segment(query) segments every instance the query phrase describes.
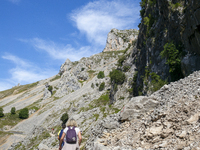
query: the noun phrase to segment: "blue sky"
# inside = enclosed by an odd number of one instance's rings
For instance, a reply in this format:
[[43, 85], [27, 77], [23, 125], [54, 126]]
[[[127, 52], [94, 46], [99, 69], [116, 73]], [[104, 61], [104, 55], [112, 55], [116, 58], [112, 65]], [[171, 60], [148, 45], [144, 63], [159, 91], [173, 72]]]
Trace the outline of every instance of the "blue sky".
[[125, 29], [138, 29], [138, 25], [140, 21], [139, 12], [140, 8], [139, 4], [140, 0], [76, 0], [72, 1], [66, 0], [0, 0], [0, 71], [0, 91], [11, 88], [19, 83], [22, 85], [35, 82], [56, 75], [59, 71], [60, 67], [68, 57], [72, 61], [80, 60], [83, 57], [87, 57], [102, 52], [106, 44], [107, 33], [114, 28], [122, 30]]

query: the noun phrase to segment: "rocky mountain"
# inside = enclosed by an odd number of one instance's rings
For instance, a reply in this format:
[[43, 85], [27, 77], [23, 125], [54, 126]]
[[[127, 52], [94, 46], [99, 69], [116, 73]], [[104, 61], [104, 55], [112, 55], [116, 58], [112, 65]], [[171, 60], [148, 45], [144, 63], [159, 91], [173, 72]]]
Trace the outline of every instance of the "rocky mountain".
[[[61, 128], [61, 116], [67, 112], [70, 118], [74, 118], [82, 132], [83, 140], [81, 146], [81, 150], [127, 150], [164, 149], [169, 150], [174, 149], [187, 150], [200, 149], [200, 87], [199, 54], [200, 46], [199, 42], [200, 8], [200, 4], [199, 0], [142, 0], [140, 4], [141, 6], [141, 22], [139, 26], [139, 33], [136, 29], [124, 30], [112, 29], [108, 34], [105, 48], [101, 53], [73, 62], [68, 59], [62, 64], [56, 76], [28, 85], [19, 85], [8, 90], [0, 92], [0, 107], [4, 109], [5, 116], [0, 118], [0, 149], [7, 150], [29, 149], [36, 150], [53, 150], [58, 149], [57, 133]], [[16, 112], [25, 107], [29, 109], [29, 118], [24, 120], [18, 118], [9, 114], [12, 107], [16, 108]]]
[[[132, 78], [135, 68], [133, 64], [133, 60], [130, 56], [135, 48], [135, 42], [131, 42], [138, 36], [138, 31], [134, 29], [122, 31], [115, 29], [113, 29], [109, 34], [114, 32], [123, 33], [123, 38], [119, 37], [117, 38], [125, 42], [116, 44], [116, 47], [122, 47], [117, 50], [104, 51], [98, 54], [73, 62], [71, 62], [68, 58], [61, 66], [58, 74], [50, 78], [28, 85], [19, 85], [9, 90], [0, 92], [1, 99], [0, 104], [5, 114], [5, 117], [0, 118], [2, 123], [0, 127], [2, 132], [0, 149], [57, 149], [58, 147], [57, 133], [61, 128], [61, 117], [66, 111], [70, 117], [72, 117], [77, 120], [77, 122], [83, 133], [83, 142], [81, 147], [84, 148], [94, 126], [97, 124], [98, 120], [101, 120], [112, 114], [119, 112], [124, 105], [130, 100], [130, 92]], [[110, 72], [116, 69], [124, 63], [125, 63], [124, 71], [119, 71], [124, 76], [123, 83], [115, 83], [115, 90], [113, 96], [111, 93], [112, 89], [111, 80], [109, 76]], [[9, 118], [12, 106], [16, 108], [16, 112], [25, 107], [29, 109], [29, 118], [24, 120], [23, 121], [15, 118]], [[108, 35], [107, 45], [109, 45], [110, 38]], [[103, 73], [103, 77], [98, 77], [100, 72]], [[111, 102], [110, 98], [111, 94], [113, 98]], [[124, 41], [130, 38], [130, 41]], [[6, 122], [7, 119], [11, 122]], [[106, 49], [110, 48], [106, 46]]]

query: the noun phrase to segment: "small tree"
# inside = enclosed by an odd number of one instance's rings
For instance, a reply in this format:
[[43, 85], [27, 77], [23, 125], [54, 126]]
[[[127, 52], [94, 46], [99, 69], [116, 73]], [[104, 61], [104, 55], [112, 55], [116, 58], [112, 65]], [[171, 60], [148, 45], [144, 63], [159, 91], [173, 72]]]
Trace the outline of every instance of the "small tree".
[[122, 66], [123, 63], [126, 58], [127, 57], [123, 55], [123, 56], [120, 57], [118, 61], [118, 66]]
[[29, 113], [28, 108], [24, 108], [20, 110], [19, 114], [19, 118], [23, 119], [27, 119], [29, 117]]
[[16, 110], [15, 107], [12, 107], [11, 110], [11, 114], [16, 114]]
[[3, 117], [4, 115], [3, 110], [4, 109], [0, 107], [0, 117]]
[[91, 86], [94, 90], [94, 84], [92, 82]]
[[51, 93], [53, 88], [52, 86], [49, 86], [48, 89]]
[[122, 71], [115, 69], [111, 71], [109, 75], [110, 75], [111, 81], [112, 82], [113, 81], [117, 84], [123, 84], [123, 82], [124, 82], [126, 77], [124, 73]]
[[104, 72], [105, 71], [100, 71], [97, 76], [98, 79], [102, 78], [101, 79], [105, 77]]
[[63, 114], [60, 119], [63, 123], [64, 125], [68, 120], [68, 113], [67, 112]]
[[99, 91], [100, 91], [104, 90], [105, 86], [105, 82], [102, 82], [99, 87]]

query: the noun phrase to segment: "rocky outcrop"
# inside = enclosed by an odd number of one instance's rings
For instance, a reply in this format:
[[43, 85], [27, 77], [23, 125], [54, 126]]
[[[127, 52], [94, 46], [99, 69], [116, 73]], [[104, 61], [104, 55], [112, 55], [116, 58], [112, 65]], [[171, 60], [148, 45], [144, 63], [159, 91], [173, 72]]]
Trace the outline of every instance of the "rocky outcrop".
[[[93, 131], [103, 131], [100, 133], [95, 132], [92, 134], [96, 135], [96, 139], [93, 140], [93, 142], [88, 142], [88, 149], [93, 149], [90, 147], [98, 147], [98, 149], [102, 150], [105, 148], [109, 150], [130, 149], [168, 149], [181, 149], [185, 150], [192, 149], [200, 149], [200, 125], [199, 121], [200, 117], [200, 87], [199, 89], [200, 81], [200, 71], [195, 72], [187, 77], [176, 82], [164, 86], [159, 90], [153, 94], [149, 97], [137, 97], [132, 99], [115, 117], [120, 121], [125, 114], [129, 114], [124, 118], [124, 122], [119, 124], [117, 128], [108, 130], [107, 128], [102, 129], [103, 122], [108, 122], [111, 124], [116, 121], [113, 116], [101, 122], [95, 127], [94, 127]], [[153, 103], [152, 107], [146, 107], [146, 111], [143, 111], [139, 107], [135, 107], [140, 104], [144, 107], [143, 103], [148, 101], [151, 102], [153, 98]], [[136, 112], [137, 109], [143, 112], [143, 116], [135, 117], [141, 113]], [[134, 113], [129, 113], [132, 111]]]
[[[138, 70], [137, 83], [137, 89], [142, 87], [139, 86], [143, 85], [143, 94], [146, 94], [144, 87], [144, 80], [140, 77], [145, 75], [147, 68], [150, 73], [153, 72], [160, 76], [163, 80], [167, 79], [169, 82], [174, 81], [188, 75], [197, 70], [200, 70], [199, 59], [200, 61], [200, 41], [199, 43], [200, 35], [200, 20], [199, 16], [200, 10], [200, 4], [198, 0], [193, 0], [185, 1], [181, 0], [179, 1], [169, 0], [165, 0], [149, 1], [141, 0], [141, 14], [142, 20], [139, 26], [139, 32], [137, 46], [138, 50], [136, 62], [136, 66]], [[169, 73], [170, 66], [166, 64], [166, 58], [161, 58], [160, 52], [164, 50], [164, 45], [168, 43], [173, 43], [179, 52], [179, 57], [181, 62], [174, 73], [173, 72]], [[175, 80], [172, 76], [177, 76], [178, 76]], [[148, 79], [150, 83], [152, 79]]]
[[108, 34], [106, 44], [105, 50], [104, 48], [103, 52], [110, 51], [115, 51], [124, 50], [130, 46], [128, 45], [133, 43], [132, 42], [136, 40], [138, 35], [138, 30], [134, 29], [126, 30], [122, 30], [112, 29]]

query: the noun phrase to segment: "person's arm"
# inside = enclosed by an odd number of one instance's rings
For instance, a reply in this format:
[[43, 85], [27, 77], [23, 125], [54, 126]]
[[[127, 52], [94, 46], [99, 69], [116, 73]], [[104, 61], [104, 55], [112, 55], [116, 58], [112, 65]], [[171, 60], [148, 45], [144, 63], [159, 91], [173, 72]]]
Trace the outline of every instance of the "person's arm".
[[79, 147], [82, 141], [81, 131], [79, 131], [78, 133], [79, 143]]
[[61, 146], [64, 138], [66, 134], [63, 132], [62, 136], [59, 142], [59, 150], [61, 150], [62, 147]]
[[58, 133], [58, 140], [60, 140], [59, 135], [61, 131], [61, 129]]

